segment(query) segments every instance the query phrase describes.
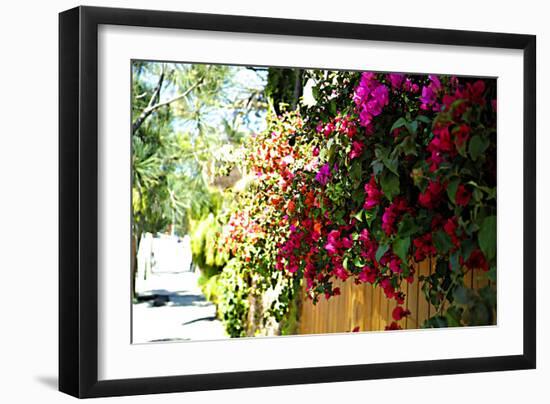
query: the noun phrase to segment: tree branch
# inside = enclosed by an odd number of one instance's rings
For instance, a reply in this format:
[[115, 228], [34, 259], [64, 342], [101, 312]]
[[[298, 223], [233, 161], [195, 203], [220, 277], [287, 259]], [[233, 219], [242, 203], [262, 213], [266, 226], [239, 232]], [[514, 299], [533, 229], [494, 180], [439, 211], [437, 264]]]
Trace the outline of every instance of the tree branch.
[[[160, 90], [160, 86], [163, 80], [159, 79], [159, 85], [157, 85], [148, 105], [134, 122], [132, 125], [132, 132], [135, 133], [151, 113], [160, 108], [182, 99], [186, 97], [195, 89], [203, 83], [204, 79], [204, 75], [194, 84], [181, 94], [174, 97], [173, 98], [163, 102], [159, 102], [155, 103], [155, 100], [159, 94]], [[162, 78], [164, 75], [164, 71], [161, 75]]]

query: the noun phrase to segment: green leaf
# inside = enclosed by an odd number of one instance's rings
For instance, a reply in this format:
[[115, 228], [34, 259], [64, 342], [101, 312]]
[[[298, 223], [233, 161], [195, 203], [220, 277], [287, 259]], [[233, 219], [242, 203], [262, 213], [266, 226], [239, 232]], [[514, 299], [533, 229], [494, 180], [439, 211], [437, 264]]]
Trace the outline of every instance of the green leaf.
[[439, 253], [444, 254], [446, 254], [453, 246], [452, 242], [450, 238], [447, 234], [440, 230], [438, 231], [433, 233], [433, 236], [432, 234], [434, 244]]
[[478, 235], [478, 242], [481, 249], [485, 256], [488, 260], [492, 260], [496, 255], [496, 234], [497, 218], [493, 215], [485, 218], [482, 223]]
[[372, 164], [373, 169], [373, 173], [377, 176], [383, 171], [384, 165], [382, 162], [378, 161], [374, 161]]
[[418, 115], [416, 118], [416, 120], [424, 123], [428, 125], [431, 125], [432, 123], [431, 119], [424, 115]]
[[459, 260], [459, 251], [455, 251], [450, 257], [450, 263], [451, 269], [453, 272], [457, 272], [458, 271], [460, 267]]
[[332, 115], [336, 115], [337, 111], [337, 106], [335, 101], [333, 100], [331, 100], [329, 106], [329, 110]]
[[390, 172], [386, 172], [381, 176], [380, 183], [383, 192], [387, 198], [391, 201], [396, 196], [400, 193], [400, 184], [398, 176]]
[[455, 288], [453, 292], [453, 299], [456, 304], [467, 306], [472, 304], [475, 298], [475, 296], [474, 292], [470, 289], [460, 285]]
[[389, 245], [387, 244], [380, 244], [378, 248], [375, 257], [377, 261], [381, 261], [380, 260], [384, 254], [388, 251], [389, 247]]
[[360, 268], [365, 266], [365, 264], [361, 259], [361, 258], [357, 256], [354, 260], [353, 263], [355, 266]]
[[404, 126], [407, 126], [408, 124], [407, 120], [403, 117], [401, 117], [395, 121], [390, 130], [390, 132], [392, 132], [396, 129], [400, 128]]
[[394, 252], [404, 263], [408, 261], [408, 253], [410, 246], [411, 242], [410, 237], [403, 237], [405, 238], [400, 238], [393, 241], [392, 248]]
[[455, 198], [457, 189], [461, 179], [457, 178], [449, 182], [448, 186], [447, 187], [447, 192], [449, 199], [454, 203], [452, 204], [456, 204]]
[[456, 307], [452, 306], [451, 307], [450, 306], [445, 314], [445, 317], [447, 321], [449, 327], [457, 327], [461, 325], [460, 321], [461, 317], [461, 313], [460, 312]]
[[396, 158], [384, 158], [383, 161], [384, 165], [392, 172], [397, 175], [399, 175], [397, 170], [398, 168], [398, 159]]
[[444, 328], [448, 326], [446, 318], [441, 316], [435, 316], [428, 319], [422, 324], [422, 328]]
[[405, 214], [403, 218], [398, 225], [398, 233], [400, 237], [405, 237], [413, 235], [415, 233], [420, 230], [420, 227], [416, 224], [414, 220], [409, 214]]
[[354, 215], [353, 216], [354, 218], [360, 222], [362, 222], [363, 221], [362, 216], [363, 210], [361, 209]]
[[403, 140], [398, 146], [404, 153], [404, 154], [408, 156], [411, 155], [417, 156], [418, 155], [416, 137], [413, 135], [409, 135], [411, 136], [406, 136]]
[[469, 143], [469, 152], [473, 160], [476, 161], [485, 151], [489, 145], [489, 141], [486, 137], [478, 135], [474, 135]]

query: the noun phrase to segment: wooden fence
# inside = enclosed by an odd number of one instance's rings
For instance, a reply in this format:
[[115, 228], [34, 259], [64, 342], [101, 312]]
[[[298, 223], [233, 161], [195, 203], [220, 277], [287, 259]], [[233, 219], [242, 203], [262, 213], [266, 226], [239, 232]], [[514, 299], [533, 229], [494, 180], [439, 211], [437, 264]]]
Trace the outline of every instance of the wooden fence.
[[[348, 332], [358, 327], [360, 331], [375, 331], [382, 330], [393, 321], [392, 316], [392, 311], [397, 305], [395, 301], [386, 298], [382, 289], [368, 284], [356, 285], [351, 278], [345, 282], [337, 281], [334, 286], [340, 287], [341, 295], [326, 300], [323, 296], [315, 306], [310, 299], [303, 300], [300, 310], [299, 334], [307, 334]], [[399, 322], [402, 328], [411, 329], [419, 328], [425, 320], [435, 314], [436, 310], [425, 298], [417, 275], [429, 275], [435, 268], [435, 260], [427, 260], [417, 265], [415, 280], [410, 284], [404, 282], [403, 292], [407, 295], [403, 306], [411, 311], [411, 315]], [[474, 289], [482, 288], [490, 282], [485, 274], [477, 270], [473, 275], [471, 270], [465, 277], [465, 284]]]

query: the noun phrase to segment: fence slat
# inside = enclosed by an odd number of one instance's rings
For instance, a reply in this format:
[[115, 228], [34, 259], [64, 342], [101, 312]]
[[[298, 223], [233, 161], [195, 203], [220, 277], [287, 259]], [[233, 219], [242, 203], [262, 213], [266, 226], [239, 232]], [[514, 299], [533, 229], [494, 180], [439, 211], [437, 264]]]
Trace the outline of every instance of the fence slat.
[[[355, 284], [350, 278], [347, 282], [336, 281], [333, 287], [340, 287], [341, 295], [326, 300], [323, 296], [315, 306], [310, 298], [304, 300], [300, 308], [299, 334], [319, 334], [335, 332], [339, 333], [352, 331], [356, 326], [361, 331], [375, 331], [382, 330], [393, 321], [391, 314], [396, 305], [395, 301], [387, 299], [380, 287], [374, 287], [369, 284]], [[411, 311], [411, 316], [399, 322], [402, 328], [415, 329], [420, 327], [427, 318], [435, 313], [435, 307], [427, 302], [421, 289], [421, 284], [418, 279], [419, 275], [429, 275], [434, 269], [428, 260], [414, 266], [416, 272], [413, 283], [408, 284], [404, 281], [402, 285], [402, 291], [406, 294], [404, 306]], [[464, 278], [465, 286], [477, 289], [490, 284], [486, 274], [476, 270], [474, 276], [470, 270]]]

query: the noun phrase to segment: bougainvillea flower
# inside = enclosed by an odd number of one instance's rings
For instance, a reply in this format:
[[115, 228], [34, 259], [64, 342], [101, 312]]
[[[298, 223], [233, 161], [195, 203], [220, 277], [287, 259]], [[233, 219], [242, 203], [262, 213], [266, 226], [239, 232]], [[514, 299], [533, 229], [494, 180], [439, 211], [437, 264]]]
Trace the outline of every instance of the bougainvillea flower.
[[386, 331], [391, 330], [400, 330], [403, 328], [394, 321], [388, 326], [385, 326], [385, 329]]
[[429, 209], [433, 209], [438, 206], [441, 201], [443, 193], [445, 189], [443, 185], [438, 181], [430, 181], [425, 191], [419, 195], [418, 200], [419, 204], [423, 207]]
[[414, 258], [416, 262], [420, 262], [426, 259], [426, 257], [435, 255], [438, 252], [432, 242], [432, 233], [427, 233], [422, 236], [414, 239], [413, 242], [414, 248], [415, 246]]
[[471, 198], [471, 192], [462, 184], [460, 184], [457, 189], [455, 197], [456, 204], [460, 206], [467, 206]]
[[383, 195], [382, 191], [378, 187], [374, 175], [372, 175], [370, 180], [366, 185], [365, 183], [364, 189], [366, 194], [366, 198], [364, 204], [364, 209], [371, 209], [379, 204], [381, 199]]
[[327, 162], [320, 169], [316, 175], [314, 179], [323, 185], [326, 185], [329, 180], [331, 175], [330, 166]]
[[387, 78], [390, 82], [393, 89], [398, 89], [402, 86], [405, 76], [402, 74], [391, 73], [386, 76]]
[[464, 264], [467, 268], [472, 269], [480, 269], [484, 271], [488, 271], [489, 269], [489, 265], [483, 253], [480, 249], [476, 249], [471, 253], [469, 258], [468, 258]]
[[360, 125], [368, 129], [368, 133], [372, 131], [371, 123], [374, 117], [381, 114], [383, 107], [387, 106], [389, 102], [389, 92], [387, 87], [376, 80], [375, 74], [371, 72], [364, 72], [361, 77], [361, 80], [354, 93], [353, 99], [357, 107], [359, 114], [359, 119]]
[[404, 309], [400, 306], [397, 306], [393, 309], [392, 314], [392, 318], [397, 321], [398, 321], [407, 316], [411, 314], [412, 313], [408, 310]]
[[458, 223], [457, 217], [453, 217], [448, 219], [445, 223], [443, 227], [443, 229], [447, 235], [451, 238], [451, 242], [456, 246], [454, 247], [459, 247], [460, 245], [460, 241], [457, 235]]
[[455, 144], [458, 148], [462, 147], [465, 144], [469, 138], [470, 132], [471, 130], [469, 126], [465, 124], [461, 124], [457, 129], [453, 131], [454, 137], [455, 135], [455, 141], [454, 139]]
[[353, 141], [352, 145], [352, 149], [349, 154], [350, 159], [354, 159], [360, 156], [361, 156], [364, 145], [361, 142], [357, 141]]

